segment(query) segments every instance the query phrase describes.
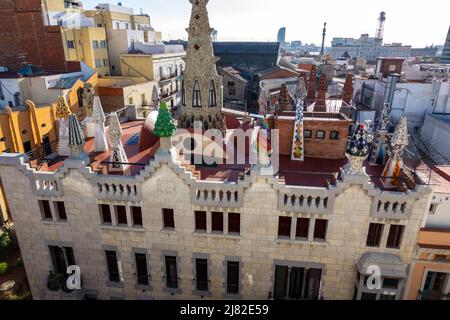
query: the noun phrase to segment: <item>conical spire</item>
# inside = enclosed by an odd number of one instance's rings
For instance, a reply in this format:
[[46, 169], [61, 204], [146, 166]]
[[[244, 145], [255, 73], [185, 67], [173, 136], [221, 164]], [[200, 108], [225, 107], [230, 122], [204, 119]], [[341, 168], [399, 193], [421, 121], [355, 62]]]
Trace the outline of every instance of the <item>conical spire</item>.
[[104, 123], [105, 119], [106, 119], [101, 102], [99, 97], [96, 96], [94, 99], [93, 106], [92, 117], [95, 122], [100, 122]]
[[108, 149], [106, 133], [105, 125], [104, 123], [106, 118], [102, 107], [101, 102], [99, 97], [95, 97], [93, 104], [93, 111], [92, 118], [94, 122], [95, 126], [95, 133], [94, 152], [104, 152]]
[[108, 138], [111, 148], [111, 153], [110, 162], [109, 171], [126, 171], [129, 167], [128, 163], [128, 159], [124, 150], [121, 139], [122, 139], [123, 133], [117, 114], [114, 112], [110, 114], [110, 118], [108, 130]]
[[59, 125], [58, 146], [58, 154], [61, 156], [70, 156], [71, 154], [69, 147], [69, 135], [68, 118], [72, 113], [68, 105], [66, 100], [64, 96], [59, 96], [58, 98], [56, 110], [56, 117], [58, 121]]
[[319, 84], [317, 96], [316, 101], [316, 106], [325, 106], [326, 102], [325, 104], [326, 95], [328, 87], [327, 77], [325, 72], [322, 72], [322, 73], [319, 80]]
[[187, 52], [185, 60], [186, 66], [183, 89], [184, 104], [182, 104], [179, 122], [179, 126], [183, 128], [194, 128], [194, 122], [201, 121], [204, 130], [213, 128], [225, 131], [225, 126], [221, 110], [223, 106], [222, 95], [222, 78], [217, 74], [216, 63], [219, 60], [214, 56], [211, 35], [212, 29], [210, 26], [206, 5], [209, 0], [189, 0], [192, 4], [192, 9], [189, 27], [187, 31], [189, 34]]
[[403, 167], [403, 154], [404, 150], [408, 144], [407, 120], [407, 116], [402, 116], [397, 126], [394, 134], [391, 140], [391, 149], [389, 153], [390, 157], [382, 174], [382, 182], [385, 188], [390, 188], [397, 187], [399, 186], [401, 171]]
[[68, 121], [69, 137], [68, 141], [69, 139], [70, 156], [74, 158], [79, 158], [84, 152], [84, 148], [85, 140], [82, 128], [75, 114], [70, 114]]
[[56, 110], [56, 118], [59, 119], [67, 119], [72, 113], [69, 107], [65, 97], [61, 96], [58, 97], [58, 98]]
[[312, 101], [313, 100], [315, 99], [315, 88], [317, 76], [317, 72], [316, 67], [315, 65], [312, 65], [310, 73], [309, 82], [308, 94], [307, 99]]
[[342, 96], [342, 100], [346, 103], [350, 105], [351, 101], [353, 97], [353, 77], [351, 73], [348, 73], [344, 84]]
[[297, 83], [294, 94], [294, 98], [296, 101], [300, 99], [302, 100], [306, 98], [307, 94], [306, 89], [305, 80], [304, 76], [300, 76]]
[[288, 111], [290, 106], [289, 95], [288, 89], [286, 84], [282, 84], [278, 98], [279, 111]]

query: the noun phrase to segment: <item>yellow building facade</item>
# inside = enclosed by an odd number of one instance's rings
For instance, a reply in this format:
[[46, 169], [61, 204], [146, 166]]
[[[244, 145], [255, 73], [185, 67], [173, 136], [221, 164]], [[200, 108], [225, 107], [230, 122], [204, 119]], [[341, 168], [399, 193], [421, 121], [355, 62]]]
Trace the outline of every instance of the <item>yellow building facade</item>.
[[129, 14], [125, 12], [121, 12], [107, 11], [106, 10], [100, 11], [92, 10], [88, 10], [83, 13], [88, 17], [92, 17], [94, 20], [94, 24], [99, 27], [103, 27], [108, 30], [113, 29], [121, 29], [140, 30], [144, 30], [150, 27], [150, 18], [148, 15], [142, 14], [137, 15], [133, 14]]
[[97, 72], [99, 76], [109, 76], [110, 72], [107, 38], [105, 29], [101, 27], [83, 27], [78, 29], [72, 29], [66, 28], [62, 29], [63, 43], [65, 55], [67, 61], [82, 61]]

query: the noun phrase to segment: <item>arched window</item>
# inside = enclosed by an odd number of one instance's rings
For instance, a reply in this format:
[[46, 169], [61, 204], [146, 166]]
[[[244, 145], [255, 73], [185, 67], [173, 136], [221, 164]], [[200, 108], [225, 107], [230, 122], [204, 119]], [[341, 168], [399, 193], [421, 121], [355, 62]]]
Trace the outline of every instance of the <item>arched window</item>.
[[182, 82], [182, 104], [183, 106], [186, 105], [186, 99], [185, 86], [184, 79]]
[[200, 87], [198, 81], [195, 81], [193, 91], [193, 99], [192, 106], [195, 107], [202, 107], [201, 96], [201, 92]]
[[213, 80], [212, 79], [210, 83], [209, 96], [209, 106], [212, 107], [217, 105], [216, 96], [215, 84]]

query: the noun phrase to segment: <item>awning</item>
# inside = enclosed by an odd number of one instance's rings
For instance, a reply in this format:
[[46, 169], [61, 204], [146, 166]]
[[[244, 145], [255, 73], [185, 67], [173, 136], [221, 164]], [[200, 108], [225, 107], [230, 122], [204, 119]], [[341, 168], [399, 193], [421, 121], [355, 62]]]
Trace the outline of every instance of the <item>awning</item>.
[[405, 278], [407, 277], [406, 269], [406, 265], [402, 261], [400, 257], [394, 254], [384, 253], [365, 253], [361, 257], [357, 263], [357, 268], [361, 275], [367, 275], [372, 274], [368, 270], [369, 266], [377, 266], [380, 268], [382, 277]]

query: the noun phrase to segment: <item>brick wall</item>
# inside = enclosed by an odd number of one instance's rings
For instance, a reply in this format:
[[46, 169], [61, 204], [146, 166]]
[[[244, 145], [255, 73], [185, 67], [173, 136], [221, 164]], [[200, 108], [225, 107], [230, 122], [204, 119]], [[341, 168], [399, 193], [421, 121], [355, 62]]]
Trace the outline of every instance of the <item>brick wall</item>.
[[[350, 123], [347, 121], [331, 121], [305, 120], [304, 123], [305, 130], [312, 130], [312, 139], [305, 139], [304, 145], [305, 149], [305, 156], [317, 158], [336, 159], [344, 159], [347, 142], [348, 131]], [[278, 119], [274, 120], [275, 128], [280, 130], [280, 155], [291, 155], [291, 149], [293, 134], [294, 122], [291, 120], [283, 120]], [[339, 131], [339, 140], [330, 140], [330, 131]], [[320, 130], [325, 131], [325, 139], [316, 139], [316, 132]]]
[[18, 0], [14, 1], [4, 0], [0, 3], [0, 45], [0, 65], [5, 65], [14, 71], [20, 69], [22, 61], [42, 66], [48, 72], [62, 72], [66, 70], [62, 37], [59, 26], [46, 27], [44, 24], [40, 0]]

